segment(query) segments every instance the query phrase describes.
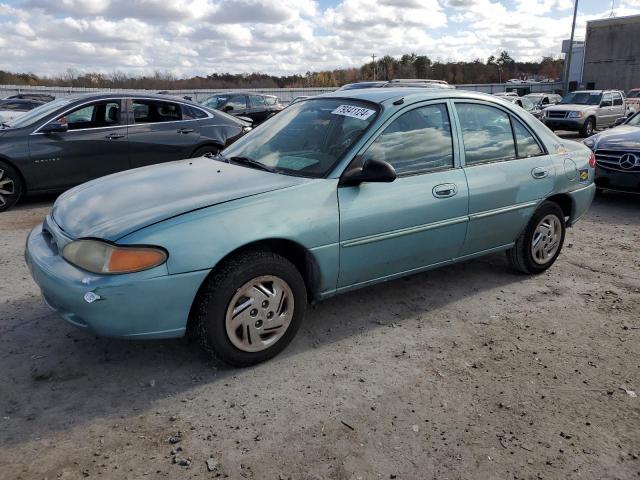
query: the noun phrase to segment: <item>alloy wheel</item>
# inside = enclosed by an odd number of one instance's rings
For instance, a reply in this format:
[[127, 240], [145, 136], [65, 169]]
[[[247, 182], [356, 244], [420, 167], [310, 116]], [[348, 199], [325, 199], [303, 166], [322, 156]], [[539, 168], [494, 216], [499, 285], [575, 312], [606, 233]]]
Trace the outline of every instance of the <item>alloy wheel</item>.
[[559, 247], [562, 233], [562, 228], [560, 220], [556, 215], [551, 214], [543, 217], [536, 227], [532, 238], [531, 249], [533, 260], [540, 265], [545, 265], [553, 259]]
[[246, 352], [258, 352], [266, 349], [275, 344], [286, 332], [292, 320], [294, 311], [294, 297], [290, 286], [282, 279], [275, 276], [267, 275], [257, 277], [247, 282], [238, 289], [228, 305], [225, 320], [225, 328], [229, 339], [235, 347]]
[[5, 170], [0, 169], [0, 208], [4, 207], [8, 202], [8, 198], [16, 193], [15, 188], [15, 183], [14, 179], [7, 175]]

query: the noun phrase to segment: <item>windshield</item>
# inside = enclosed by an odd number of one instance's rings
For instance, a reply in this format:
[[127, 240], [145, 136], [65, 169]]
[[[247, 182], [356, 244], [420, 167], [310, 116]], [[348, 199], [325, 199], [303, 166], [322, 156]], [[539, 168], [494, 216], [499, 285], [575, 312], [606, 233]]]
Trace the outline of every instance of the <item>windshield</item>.
[[72, 96], [67, 98], [58, 99], [35, 108], [13, 120], [7, 123], [10, 128], [19, 128], [29, 126], [35, 123], [51, 113], [75, 100]]
[[534, 109], [534, 105], [531, 100], [525, 97], [523, 97], [520, 99], [522, 103], [522, 109], [523, 107], [526, 111], [530, 111]]
[[537, 104], [541, 102], [544, 96], [544, 94], [528, 94], [523, 97], [524, 98], [525, 98], [532, 102], [533, 104]]
[[234, 143], [222, 152], [223, 156], [233, 161], [233, 157], [242, 157], [256, 161], [276, 172], [316, 178], [325, 176], [360, 137], [373, 121], [378, 111], [377, 105], [371, 103], [349, 99], [309, 99], [290, 106]]
[[590, 105], [599, 105], [601, 100], [602, 94], [599, 92], [573, 92], [566, 95], [559, 104], [567, 104]]
[[634, 91], [630, 91], [627, 95], [628, 98], [639, 98], [640, 96], [640, 90], [636, 90]]

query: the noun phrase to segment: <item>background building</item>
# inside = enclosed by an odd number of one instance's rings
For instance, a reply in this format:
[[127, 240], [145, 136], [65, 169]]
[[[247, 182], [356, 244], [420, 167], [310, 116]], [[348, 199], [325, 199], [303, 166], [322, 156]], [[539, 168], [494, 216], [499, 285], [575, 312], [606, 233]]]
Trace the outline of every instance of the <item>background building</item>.
[[632, 88], [640, 87], [640, 15], [633, 16], [595, 20], [587, 23], [586, 40], [582, 81], [586, 89], [604, 89], [613, 88], [627, 91]]
[[[574, 40], [573, 44], [571, 60], [571, 64], [569, 67], [569, 92], [579, 88], [582, 81], [583, 73], [584, 60], [585, 46], [585, 42], [580, 40]], [[562, 53], [564, 53], [566, 60], [569, 49], [570, 40], [564, 40], [562, 43]], [[565, 63], [565, 69], [567, 68], [566, 61]], [[565, 70], [565, 79], [567, 74]]]

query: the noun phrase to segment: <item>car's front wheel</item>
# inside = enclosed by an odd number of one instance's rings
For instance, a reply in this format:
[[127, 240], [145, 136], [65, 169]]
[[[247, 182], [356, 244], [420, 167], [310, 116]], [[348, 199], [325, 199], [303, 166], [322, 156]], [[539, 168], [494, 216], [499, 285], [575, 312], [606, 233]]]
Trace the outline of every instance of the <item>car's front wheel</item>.
[[22, 182], [19, 174], [15, 168], [4, 162], [0, 161], [0, 212], [7, 210], [13, 206], [20, 198], [22, 191]]
[[306, 309], [307, 299], [305, 283], [300, 273], [294, 265], [282, 256], [269, 251], [252, 251], [232, 258], [216, 269], [208, 279], [199, 295], [195, 311], [194, 325], [201, 344], [208, 353], [232, 366], [245, 367], [265, 361], [280, 353], [291, 341], [299, 328]]
[[516, 241], [515, 245], [507, 251], [507, 257], [512, 267], [524, 273], [533, 274], [541, 273], [549, 268], [556, 260], [563, 246], [566, 231], [564, 211], [554, 202], [545, 201], [536, 211], [530, 220], [525, 230]]
[[580, 130], [580, 134], [584, 137], [588, 137], [592, 136], [595, 130], [595, 121], [593, 118], [589, 118]]

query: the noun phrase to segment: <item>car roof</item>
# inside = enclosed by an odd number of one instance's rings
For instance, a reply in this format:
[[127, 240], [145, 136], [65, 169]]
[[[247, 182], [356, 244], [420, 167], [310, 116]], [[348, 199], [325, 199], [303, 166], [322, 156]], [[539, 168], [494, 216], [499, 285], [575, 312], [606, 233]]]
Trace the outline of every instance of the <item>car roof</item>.
[[342, 90], [325, 93], [312, 98], [340, 98], [367, 101], [380, 104], [398, 100], [404, 98], [407, 103], [427, 100], [449, 98], [467, 98], [482, 100], [489, 100], [494, 101], [499, 98], [492, 95], [466, 90], [435, 88], [426, 87], [420, 88], [392, 87], [394, 88], [369, 88], [353, 90]]

